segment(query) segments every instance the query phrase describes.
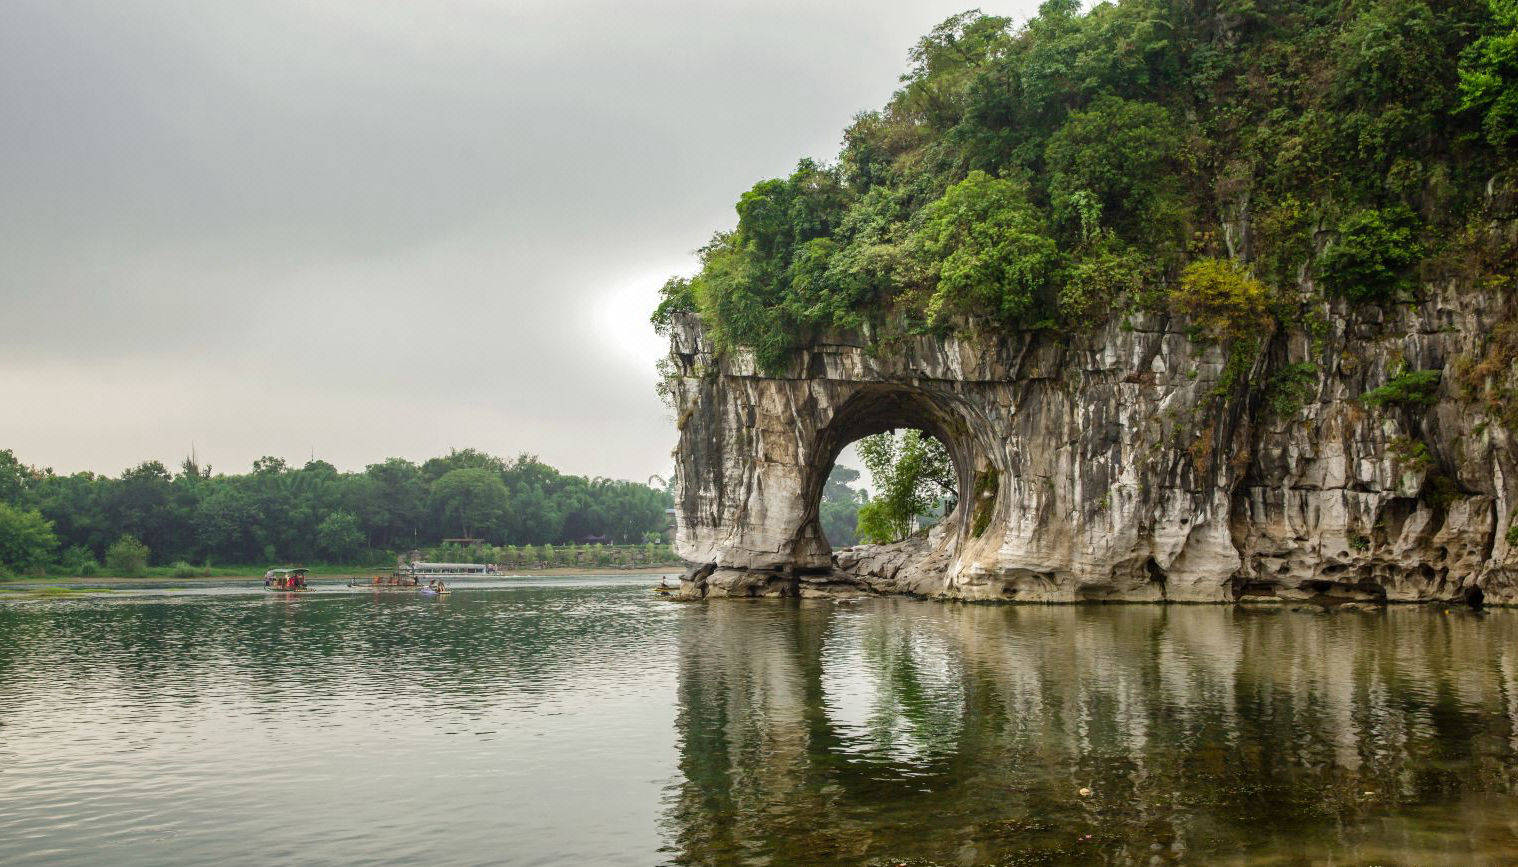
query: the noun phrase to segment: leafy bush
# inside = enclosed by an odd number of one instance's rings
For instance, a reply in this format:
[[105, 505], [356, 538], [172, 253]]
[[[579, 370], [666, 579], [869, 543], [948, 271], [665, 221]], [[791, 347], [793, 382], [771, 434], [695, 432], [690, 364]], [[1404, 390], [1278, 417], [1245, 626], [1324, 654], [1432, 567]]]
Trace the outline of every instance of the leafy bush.
[[1179, 135], [1168, 110], [1159, 104], [1106, 95], [1095, 100], [1086, 110], [1073, 111], [1049, 140], [1045, 156], [1050, 176], [1050, 196], [1055, 222], [1089, 236], [1095, 214], [1108, 221], [1120, 223], [1135, 236], [1157, 241], [1174, 236], [1163, 217], [1165, 200], [1177, 198], [1175, 172], [1166, 170], [1166, 164], [1179, 147]]
[[148, 547], [131, 535], [123, 535], [107, 549], [105, 556], [105, 567], [111, 575], [122, 577], [141, 577], [145, 575], [150, 553]]
[[171, 577], [176, 578], [185, 578], [204, 577], [209, 574], [209, 570], [203, 570], [184, 561], [176, 561], [171, 568]]
[[1075, 329], [1098, 325], [1103, 315], [1123, 298], [1139, 295], [1149, 275], [1149, 265], [1138, 251], [1124, 246], [1109, 234], [1105, 233], [1092, 243], [1085, 246], [1064, 273], [1064, 279], [1058, 293], [1058, 308], [1063, 321]]
[[1462, 52], [1459, 66], [1461, 109], [1481, 112], [1483, 130], [1488, 141], [1494, 147], [1506, 147], [1518, 134], [1518, 0], [1488, 0], [1491, 17], [1490, 29]]
[[1403, 372], [1394, 377], [1385, 384], [1362, 395], [1361, 401], [1370, 406], [1383, 407], [1389, 404], [1418, 405], [1431, 405], [1436, 402], [1438, 387], [1442, 377], [1442, 371], [1436, 369]]
[[1273, 376], [1266, 389], [1266, 400], [1273, 411], [1282, 418], [1294, 417], [1301, 409], [1308, 398], [1316, 391], [1318, 367], [1308, 361], [1285, 366]]
[[53, 524], [36, 511], [24, 510], [0, 502], [0, 566], [18, 572], [38, 569], [50, 561], [59, 542], [53, 532]]
[[941, 198], [924, 208], [922, 227], [913, 235], [914, 246], [924, 260], [936, 285], [923, 310], [929, 322], [937, 325], [950, 315], [964, 314], [1016, 323], [1036, 306], [1039, 291], [1051, 282], [1057, 262], [1057, 246], [1047, 235], [1041, 218], [1028, 200], [1025, 186], [1006, 179], [995, 179], [980, 171], [972, 171], [966, 179], [950, 187]]
[[681, 277], [672, 277], [660, 288], [660, 302], [651, 316], [651, 321], [660, 335], [668, 336], [676, 314], [696, 312], [696, 300], [689, 280]]
[[86, 576], [94, 575], [98, 568], [98, 564], [92, 552], [87, 548], [77, 545], [72, 545], [59, 556], [57, 563], [58, 571], [65, 575]]
[[1319, 258], [1318, 271], [1328, 291], [1356, 301], [1387, 301], [1412, 287], [1410, 269], [1422, 257], [1415, 231], [1416, 218], [1406, 207], [1387, 210], [1362, 210], [1351, 214], [1338, 224], [1336, 238]]
[[1203, 334], [1214, 341], [1255, 340], [1273, 329], [1273, 319], [1268, 309], [1270, 291], [1265, 285], [1252, 277], [1244, 267], [1231, 260], [1203, 259], [1192, 263], [1185, 268], [1177, 285], [1172, 288], [1169, 299], [1173, 311], [1191, 317]]
[[1425, 443], [1420, 440], [1404, 437], [1395, 437], [1388, 442], [1388, 451], [1402, 468], [1411, 471], [1420, 471], [1428, 469], [1433, 463], [1433, 459]]

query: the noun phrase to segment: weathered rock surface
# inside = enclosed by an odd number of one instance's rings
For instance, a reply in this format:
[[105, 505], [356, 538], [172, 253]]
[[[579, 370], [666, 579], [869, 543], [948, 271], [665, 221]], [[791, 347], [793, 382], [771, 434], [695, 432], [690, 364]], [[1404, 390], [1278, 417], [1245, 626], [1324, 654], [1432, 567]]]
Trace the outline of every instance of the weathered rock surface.
[[[939, 338], [921, 335], [882, 345], [853, 334], [834, 334], [799, 352], [783, 376], [762, 376], [743, 350], [718, 356], [694, 316], [680, 320], [672, 334], [673, 391], [681, 436], [676, 456], [678, 553], [697, 565], [682, 586], [683, 596], [817, 595], [838, 592], [901, 592], [965, 600], [1206, 602], [1322, 596], [1375, 601], [1463, 601], [1479, 590], [1486, 603], [1518, 603], [1518, 554], [1505, 538], [1518, 506], [1518, 446], [1512, 433], [1443, 385], [1435, 406], [1370, 408], [1359, 397], [1401, 369], [1441, 369], [1459, 355], [1477, 355], [1494, 324], [1513, 315], [1511, 301], [1450, 282], [1427, 286], [1420, 304], [1388, 308], [1318, 302], [1318, 334], [1280, 332], [1271, 338], [1243, 386], [1223, 386], [1224, 350], [1190, 339], [1187, 321], [1157, 314], [1118, 316], [1087, 335], [1028, 333]], [[840, 449], [859, 437], [899, 427], [925, 428], [949, 446], [963, 494], [957, 508], [928, 537], [879, 548], [831, 552], [817, 523], [820, 490]], [[1302, 408], [1283, 416], [1259, 385], [1286, 364], [1316, 364], [1316, 378]], [[1427, 459], [1409, 460], [1405, 446], [1424, 442]]]

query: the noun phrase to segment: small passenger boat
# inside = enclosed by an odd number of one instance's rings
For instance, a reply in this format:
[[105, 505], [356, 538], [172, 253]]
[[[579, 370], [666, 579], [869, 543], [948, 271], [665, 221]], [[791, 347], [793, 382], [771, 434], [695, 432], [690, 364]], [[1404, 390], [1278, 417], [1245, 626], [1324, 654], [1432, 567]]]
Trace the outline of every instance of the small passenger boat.
[[428, 596], [440, 596], [449, 594], [453, 591], [446, 587], [442, 581], [438, 580], [434, 580], [420, 590], [421, 595]]
[[270, 592], [308, 592], [310, 589], [307, 583], [308, 570], [303, 567], [293, 569], [271, 569], [266, 572], [264, 578], [264, 588]]

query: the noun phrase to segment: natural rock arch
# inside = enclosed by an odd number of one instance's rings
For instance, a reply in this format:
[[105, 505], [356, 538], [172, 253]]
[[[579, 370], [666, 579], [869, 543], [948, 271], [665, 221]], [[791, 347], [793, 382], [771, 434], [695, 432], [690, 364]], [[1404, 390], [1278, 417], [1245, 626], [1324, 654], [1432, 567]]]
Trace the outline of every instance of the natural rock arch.
[[[1185, 323], [1159, 314], [1130, 314], [1079, 335], [1026, 332], [899, 336], [884, 344], [850, 333], [830, 333], [795, 352], [786, 370], [764, 373], [742, 348], [717, 352], [695, 315], [680, 315], [672, 324], [668, 378], [680, 435], [676, 458], [677, 552], [692, 565], [682, 595], [808, 595], [859, 589], [961, 599], [1023, 601], [1231, 601], [1247, 595], [1283, 598], [1362, 593], [1368, 580], [1387, 601], [1462, 600], [1478, 587], [1487, 602], [1518, 601], [1518, 575], [1505, 534], [1518, 494], [1512, 445], [1488, 431], [1481, 451], [1454, 456], [1465, 495], [1447, 504], [1425, 502], [1392, 453], [1394, 440], [1446, 432], [1408, 430], [1397, 418], [1367, 413], [1357, 398], [1371, 385], [1366, 372], [1391, 365], [1382, 358], [1321, 372], [1315, 399], [1287, 420], [1275, 416], [1248, 383], [1268, 381], [1267, 359], [1297, 364], [1312, 351], [1332, 360], [1345, 354], [1352, 330], [1342, 323], [1320, 351], [1303, 339], [1279, 337], [1246, 378], [1225, 374], [1225, 351], [1193, 340]], [[939, 437], [951, 450], [961, 490], [957, 509], [924, 540], [832, 553], [817, 522], [819, 492], [839, 450], [859, 436], [899, 427], [918, 427]], [[1466, 330], [1398, 326], [1420, 337], [1395, 348], [1403, 365], [1438, 369], [1486, 326], [1473, 319]], [[1427, 315], [1471, 306], [1465, 299], [1434, 297]], [[1431, 414], [1454, 430], [1462, 415]], [[1457, 445], [1435, 438], [1429, 447], [1447, 453]]]
[[[969, 492], [975, 484], [976, 468], [987, 466], [984, 450], [978, 447], [974, 433], [976, 423], [971, 410], [951, 394], [938, 394], [916, 386], [881, 383], [870, 383], [859, 386], [837, 409], [830, 420], [816, 434], [803, 467], [803, 497], [807, 508], [797, 532], [797, 549], [832, 554], [818, 521], [822, 489], [842, 449], [866, 436], [904, 428], [919, 429], [943, 442], [953, 465], [959, 492]], [[966, 511], [958, 505], [940, 524], [960, 534], [967, 531]]]

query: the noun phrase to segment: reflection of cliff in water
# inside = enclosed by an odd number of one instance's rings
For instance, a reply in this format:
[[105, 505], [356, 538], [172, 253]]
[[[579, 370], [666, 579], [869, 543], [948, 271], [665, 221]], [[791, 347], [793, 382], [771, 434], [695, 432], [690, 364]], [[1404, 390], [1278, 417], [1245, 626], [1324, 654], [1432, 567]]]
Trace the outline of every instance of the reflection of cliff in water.
[[1518, 836], [1518, 612], [1444, 614], [1421, 610], [1325, 614], [1221, 608], [947, 606], [884, 598], [849, 607], [826, 603], [715, 605], [682, 620], [679, 731], [683, 779], [669, 789], [665, 818], [671, 858], [688, 861], [926, 858], [973, 863], [1054, 856], [1130, 862], [1236, 854], [1456, 863], [1516, 851]]

